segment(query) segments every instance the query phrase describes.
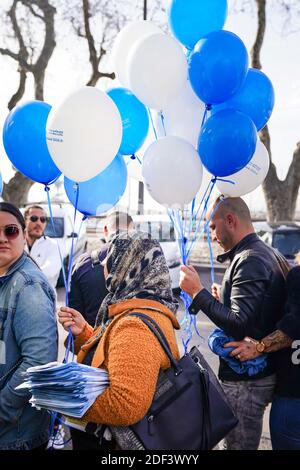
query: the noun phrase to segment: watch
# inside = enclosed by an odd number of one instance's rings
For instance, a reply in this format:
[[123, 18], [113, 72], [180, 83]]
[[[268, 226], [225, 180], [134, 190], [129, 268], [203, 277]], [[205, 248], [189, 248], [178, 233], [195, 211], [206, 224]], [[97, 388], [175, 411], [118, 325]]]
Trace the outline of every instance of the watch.
[[261, 341], [256, 344], [256, 348], [257, 352], [262, 353], [264, 352], [266, 348], [266, 344], [262, 341]]

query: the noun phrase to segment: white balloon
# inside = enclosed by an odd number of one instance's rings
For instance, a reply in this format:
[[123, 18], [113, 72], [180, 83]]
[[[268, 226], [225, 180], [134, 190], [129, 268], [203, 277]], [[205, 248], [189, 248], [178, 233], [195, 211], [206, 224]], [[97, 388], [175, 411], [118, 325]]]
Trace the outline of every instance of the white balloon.
[[132, 23], [131, 23], [122, 29], [117, 36], [112, 49], [112, 59], [114, 67], [114, 70], [119, 81], [122, 85], [128, 88], [129, 86], [127, 74], [128, 66], [128, 57], [132, 48], [135, 44], [139, 40], [153, 34], [161, 33], [161, 30], [154, 24], [148, 21], [137, 21]]
[[174, 136], [170, 136], [155, 141], [148, 149], [144, 157], [142, 168], [143, 177], [148, 190], [152, 197], [159, 203], [167, 207], [182, 207], [186, 204], [190, 203], [199, 190], [201, 185], [203, 172], [203, 167], [198, 153], [191, 144], [180, 138]]
[[94, 177], [106, 168], [112, 161], [118, 152], [122, 138], [122, 121], [119, 111], [112, 99], [105, 93], [93, 87], [83, 87], [71, 94], [59, 105], [52, 108], [49, 114], [46, 127], [48, 149], [55, 163], [65, 176], [77, 182], [82, 182]]
[[255, 153], [250, 161], [243, 169], [236, 173], [225, 178], [227, 180], [234, 182], [235, 184], [219, 181], [217, 181], [217, 187], [220, 192], [227, 196], [234, 197], [239, 197], [248, 194], [257, 188], [264, 180], [268, 173], [270, 163], [268, 151], [262, 142], [258, 139]]
[[184, 85], [187, 79], [187, 61], [182, 48], [180, 44], [173, 38], [163, 34], [154, 34], [139, 41], [132, 49], [128, 61], [128, 74], [130, 87], [133, 92], [146, 106], [159, 110], [165, 109]]
[[160, 113], [157, 118], [157, 125], [160, 136], [165, 135], [172, 135], [180, 137], [191, 143], [197, 149], [202, 122], [205, 111], [205, 105], [196, 95], [192, 89], [189, 81], [187, 80], [184, 86], [167, 107], [166, 109], [163, 109], [163, 123], [162, 123]]

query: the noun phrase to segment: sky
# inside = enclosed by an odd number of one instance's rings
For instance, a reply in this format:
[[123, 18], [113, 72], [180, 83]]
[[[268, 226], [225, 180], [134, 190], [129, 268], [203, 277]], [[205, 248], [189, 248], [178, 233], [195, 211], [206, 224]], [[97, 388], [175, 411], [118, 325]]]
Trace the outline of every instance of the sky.
[[[282, 23], [279, 14], [274, 11], [268, 20], [266, 35], [262, 53], [262, 60], [263, 70], [270, 78], [274, 86], [276, 99], [274, 112], [269, 122], [272, 144], [273, 160], [276, 165], [279, 177], [283, 179], [287, 172], [296, 144], [300, 139], [300, 66], [299, 53], [300, 33], [300, 17], [299, 21], [299, 31], [289, 34], [282, 28]], [[52, 105], [58, 104], [67, 94], [86, 83], [89, 76], [90, 70], [84, 51], [85, 44], [80, 45], [71, 39], [72, 35], [67, 35], [64, 41], [64, 49], [57, 47], [48, 69], [45, 84], [45, 101]], [[0, 56], [1, 83], [0, 92], [0, 121], [1, 129], [8, 113], [7, 108], [7, 103], [12, 94], [16, 90], [18, 78], [14, 61]], [[241, 36], [249, 52], [252, 46], [256, 30], [256, 11], [244, 13], [230, 13], [224, 28]], [[261, 188], [245, 198], [252, 211], [264, 211], [265, 205]], [[8, 181], [12, 174], [11, 166], [5, 154], [1, 139], [0, 148], [0, 168], [4, 181]], [[130, 203], [133, 210], [137, 204], [136, 198], [137, 192], [137, 182], [131, 179], [131, 186], [126, 192], [121, 202], [124, 206]], [[35, 185], [30, 192], [30, 200], [38, 200], [44, 196], [43, 188], [39, 185]], [[157, 205], [150, 196], [146, 194], [145, 201], [145, 209], [158, 210], [162, 207]], [[25, 100], [32, 99], [33, 93], [32, 81], [29, 77]], [[115, 85], [111, 82], [107, 83], [100, 82], [98, 86], [105, 89]], [[155, 138], [151, 132], [147, 145]], [[202, 187], [201, 192], [207, 183], [206, 179]], [[138, 165], [137, 161], [129, 164]], [[132, 168], [131, 173], [137, 172]], [[234, 1], [230, 0], [229, 5]]]

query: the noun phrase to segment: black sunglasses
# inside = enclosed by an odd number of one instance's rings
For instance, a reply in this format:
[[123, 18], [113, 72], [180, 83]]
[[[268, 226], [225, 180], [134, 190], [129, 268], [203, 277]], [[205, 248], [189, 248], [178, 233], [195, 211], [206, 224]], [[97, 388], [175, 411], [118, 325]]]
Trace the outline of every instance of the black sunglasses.
[[5, 236], [8, 240], [12, 240], [16, 239], [19, 235], [20, 234], [20, 230], [18, 226], [14, 225], [8, 225], [4, 227], [3, 230]]
[[34, 222], [38, 222], [36, 221], [40, 220], [42, 224], [43, 222], [43, 224], [47, 222], [47, 217], [43, 216], [40, 217], [35, 215], [33, 215], [29, 217], [29, 220], [34, 223]]

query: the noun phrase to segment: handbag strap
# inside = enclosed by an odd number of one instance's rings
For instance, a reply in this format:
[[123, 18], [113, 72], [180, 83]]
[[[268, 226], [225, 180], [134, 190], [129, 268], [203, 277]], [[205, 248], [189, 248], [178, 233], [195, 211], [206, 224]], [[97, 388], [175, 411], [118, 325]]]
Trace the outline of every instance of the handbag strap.
[[161, 329], [158, 325], [152, 318], [147, 315], [137, 312], [133, 312], [125, 316], [133, 316], [139, 318], [151, 331], [155, 336], [159, 342], [169, 359], [171, 364], [175, 371], [175, 375], [179, 375], [182, 371], [182, 370], [177, 361], [174, 357], [172, 353], [167, 340], [164, 334]]
[[[156, 337], [169, 359], [175, 371], [175, 375], [178, 376], [182, 371], [178, 363], [174, 357], [171, 351], [167, 340], [164, 334], [161, 329], [158, 325], [152, 318], [147, 315], [137, 312], [133, 312], [125, 316], [133, 316], [139, 318], [151, 331]], [[209, 447], [209, 437], [211, 433], [210, 411], [209, 392], [209, 384], [206, 380], [203, 374], [201, 374], [202, 379], [200, 382], [202, 389], [203, 393], [202, 412], [203, 419], [202, 436], [202, 450], [207, 450]]]

